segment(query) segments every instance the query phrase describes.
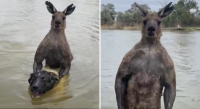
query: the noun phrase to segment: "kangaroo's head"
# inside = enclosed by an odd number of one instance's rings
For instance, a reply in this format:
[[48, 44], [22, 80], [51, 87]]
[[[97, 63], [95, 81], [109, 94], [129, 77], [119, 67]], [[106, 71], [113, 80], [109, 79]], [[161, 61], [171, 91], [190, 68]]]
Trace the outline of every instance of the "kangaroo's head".
[[73, 4], [70, 5], [62, 12], [57, 11], [57, 10], [53, 5], [51, 2], [46, 1], [45, 3], [47, 6], [48, 11], [52, 14], [51, 27], [51, 28], [56, 29], [64, 29], [66, 26], [66, 16], [71, 14], [75, 9], [75, 5], [74, 7]]
[[135, 4], [141, 12], [141, 14], [143, 17], [142, 35], [143, 38], [146, 39], [151, 39], [155, 40], [156, 39], [160, 39], [161, 35], [162, 35], [162, 31], [161, 26], [162, 18], [166, 17], [166, 16], [170, 15], [171, 11], [172, 12], [174, 8], [173, 4], [171, 7], [172, 2], [170, 2], [170, 3], [160, 10], [158, 13], [154, 14], [149, 14], [148, 11], [143, 8], [143, 7], [136, 3]]

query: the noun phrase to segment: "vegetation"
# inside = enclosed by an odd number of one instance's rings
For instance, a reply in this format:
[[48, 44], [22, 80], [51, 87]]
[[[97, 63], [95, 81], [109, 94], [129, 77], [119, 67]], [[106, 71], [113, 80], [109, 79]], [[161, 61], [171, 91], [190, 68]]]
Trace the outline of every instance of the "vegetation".
[[174, 26], [178, 24], [182, 25], [183, 26], [193, 26], [197, 24], [200, 24], [198, 15], [194, 15], [196, 14], [190, 12], [190, 9], [197, 9], [198, 11], [197, 2], [193, 0], [181, 0], [179, 1], [178, 2], [178, 3], [174, 5], [174, 11], [170, 16], [165, 19], [163, 19], [163, 24], [168, 27], [169, 26]]
[[106, 5], [102, 4], [101, 7], [102, 8], [101, 15], [101, 23], [104, 25], [109, 25], [113, 24], [114, 16], [115, 14], [116, 16], [115, 8], [113, 4], [109, 3]]
[[[178, 25], [180, 25], [183, 27], [193, 26], [197, 26], [200, 25], [200, 14], [199, 16], [200, 11], [199, 11], [197, 2], [194, 0], [180, 0], [175, 4], [174, 5], [174, 10], [172, 14], [164, 19], [163, 20], [162, 25], [165, 27], [174, 27]], [[124, 12], [115, 12], [115, 8], [114, 5], [109, 3], [110, 4], [103, 5], [105, 4], [102, 4], [101, 15], [101, 22], [102, 26], [108, 25], [111, 26], [115, 25], [116, 28], [125, 27], [138, 27], [142, 22], [142, 18], [140, 12], [134, 4], [134, 2], [131, 6], [131, 8]], [[149, 6], [144, 4], [143, 7], [151, 12]], [[196, 11], [192, 13], [190, 10], [192, 9], [196, 9]], [[115, 20], [115, 16], [117, 16], [116, 22]]]

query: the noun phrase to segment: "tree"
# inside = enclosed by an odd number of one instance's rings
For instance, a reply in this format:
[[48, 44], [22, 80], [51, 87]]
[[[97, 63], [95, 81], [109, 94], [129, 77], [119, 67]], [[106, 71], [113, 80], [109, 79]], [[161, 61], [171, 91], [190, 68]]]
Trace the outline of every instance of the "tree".
[[[136, 8], [135, 4], [134, 2], [131, 6], [131, 8], [124, 12], [127, 12], [134, 13], [139, 11], [137, 7]], [[146, 4], [141, 4], [140, 6], [147, 10], [151, 10], [151, 8]]]
[[[166, 26], [164, 27], [169, 27], [176, 26], [179, 24], [182, 26], [187, 26], [200, 25], [200, 18], [196, 17], [198, 13], [200, 13], [198, 5], [196, 1], [194, 0], [180, 0], [175, 4], [174, 5], [174, 10], [171, 14], [171, 15], [167, 17], [162, 20], [162, 25]], [[104, 25], [111, 25], [113, 24], [114, 16], [117, 15], [117, 24], [120, 24], [120, 26], [134, 26], [137, 24], [141, 24], [142, 22], [142, 18], [141, 13], [135, 5], [135, 3], [134, 2], [131, 6], [125, 13], [121, 12], [115, 12], [115, 8], [113, 4], [107, 3], [109, 4], [104, 5], [103, 3], [101, 6], [101, 23]], [[158, 1], [162, 6], [162, 8], [161, 9], [169, 3], [168, 0], [161, 0], [163, 1]], [[144, 4], [140, 5], [147, 10], [149, 11], [151, 10], [148, 5]], [[196, 9], [196, 13], [192, 13], [191, 14], [190, 9]], [[150, 11], [149, 13], [151, 13]], [[153, 13], [155, 13], [154, 11]]]
[[[135, 6], [135, 4], [134, 2], [131, 6], [131, 8], [126, 11], [125, 12], [124, 18], [125, 16], [124, 20], [125, 19], [126, 26], [133, 26], [135, 24], [140, 24], [142, 22], [142, 18], [140, 10]], [[145, 4], [141, 4], [141, 6], [145, 9], [150, 11], [151, 10], [149, 6]]]
[[116, 14], [114, 5], [110, 3], [109, 3], [105, 5], [103, 3], [101, 6], [101, 11], [102, 9], [101, 14], [101, 20], [102, 24], [104, 24], [109, 25], [113, 23], [114, 18], [115, 14]]
[[166, 26], [174, 26], [178, 24], [181, 24], [183, 26], [191, 25], [191, 24], [195, 22], [192, 22], [196, 20], [195, 19], [194, 14], [190, 12], [190, 9], [197, 8], [197, 2], [193, 0], [179, 0], [177, 4], [174, 5], [174, 10], [172, 14], [168, 17], [164, 19], [163, 20], [163, 24]]

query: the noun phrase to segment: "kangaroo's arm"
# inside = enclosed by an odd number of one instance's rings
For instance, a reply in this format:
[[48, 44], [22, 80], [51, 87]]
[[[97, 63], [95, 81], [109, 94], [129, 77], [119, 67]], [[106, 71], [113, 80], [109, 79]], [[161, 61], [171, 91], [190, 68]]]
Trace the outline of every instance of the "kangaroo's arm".
[[123, 100], [126, 87], [127, 87], [127, 83], [129, 79], [128, 78], [130, 74], [129, 68], [128, 64], [129, 66], [129, 64], [128, 60], [130, 60], [126, 58], [128, 58], [130, 54], [128, 52], [123, 59], [120, 65], [116, 76], [115, 85], [115, 90], [117, 103], [118, 109], [122, 109], [124, 108], [124, 104]]
[[176, 95], [176, 79], [174, 66], [172, 61], [170, 58], [170, 64], [171, 64], [169, 68], [167, 69], [168, 71], [166, 75], [165, 73], [164, 86], [165, 86], [164, 93], [164, 99], [165, 109], [172, 109], [173, 105]]
[[61, 65], [60, 68], [59, 74], [59, 78], [61, 78], [69, 73], [69, 71], [71, 67], [71, 62], [73, 58], [73, 56], [69, 47], [69, 45], [66, 40], [66, 37], [64, 37], [61, 41], [60, 39], [61, 42], [64, 41], [64, 44], [59, 45], [62, 47], [60, 47], [61, 51], [64, 51], [62, 52], [61, 53], [63, 57], [59, 58], [61, 59], [60, 64]]
[[71, 60], [67, 60], [67, 61], [63, 59], [61, 62], [61, 67], [59, 73], [59, 78], [61, 78], [69, 73], [70, 67], [71, 69]]
[[41, 54], [44, 53], [44, 49], [42, 48], [44, 48], [43, 43], [43, 41], [42, 41], [37, 49], [36, 53], [35, 54], [33, 68], [33, 72], [37, 72], [41, 71], [43, 66], [42, 63], [45, 58], [44, 59], [44, 55]]
[[[128, 82], [124, 80], [120, 75], [121, 72], [122, 74], [122, 72], [118, 71], [115, 82], [115, 90], [117, 103], [118, 109], [123, 109], [124, 107], [123, 99], [125, 90], [126, 88], [126, 82]], [[126, 72], [123, 72], [123, 74], [124, 73]]]
[[48, 36], [45, 36], [45, 37], [39, 45], [37, 49], [35, 54], [33, 68], [33, 72], [37, 72], [41, 71], [43, 66], [42, 63], [46, 56], [45, 51], [46, 53], [45, 48], [46, 50], [46, 42], [48, 42], [44, 39]]
[[34, 60], [33, 68], [33, 72], [37, 72], [41, 71], [43, 66], [42, 61], [43, 63], [44, 57], [43, 56], [36, 52], [36, 54]]

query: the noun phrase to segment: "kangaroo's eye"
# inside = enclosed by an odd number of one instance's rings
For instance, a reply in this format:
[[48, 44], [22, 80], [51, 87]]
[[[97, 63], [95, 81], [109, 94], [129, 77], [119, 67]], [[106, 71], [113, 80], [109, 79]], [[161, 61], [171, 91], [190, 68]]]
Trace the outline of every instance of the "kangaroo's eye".
[[55, 16], [52, 16], [52, 19], [55, 19]]
[[161, 21], [158, 21], [158, 25], [162, 24], [161, 23]]
[[63, 20], [65, 20], [65, 17], [63, 17]]
[[144, 19], [143, 24], [146, 25], [146, 20], [145, 21]]

